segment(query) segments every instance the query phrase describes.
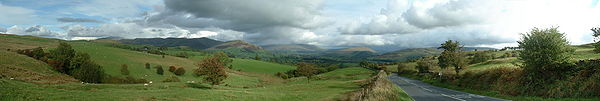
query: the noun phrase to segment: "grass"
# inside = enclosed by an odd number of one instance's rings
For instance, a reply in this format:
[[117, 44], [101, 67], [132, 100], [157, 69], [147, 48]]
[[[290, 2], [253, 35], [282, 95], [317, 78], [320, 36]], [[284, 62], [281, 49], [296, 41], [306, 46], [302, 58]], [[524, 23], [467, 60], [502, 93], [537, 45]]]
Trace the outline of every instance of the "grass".
[[[340, 69], [335, 72], [318, 75], [332, 79], [314, 80], [307, 84], [306, 78], [296, 78], [292, 79], [287, 82], [268, 85], [262, 87], [250, 88], [239, 88], [220, 85], [213, 88], [215, 89], [199, 89], [186, 87], [184, 83], [177, 82], [171, 83], [158, 83], [147, 86], [140, 84], [82, 84], [74, 83], [50, 85], [51, 84], [37, 84], [5, 79], [0, 79], [1, 88], [0, 95], [0, 100], [87, 100], [95, 101], [112, 100], [200, 100], [236, 101], [259, 100], [295, 101], [316, 100], [334, 100], [340, 98], [344, 93], [358, 89], [360, 86], [355, 81], [369, 76], [374, 72], [361, 68], [347, 68]], [[339, 79], [331, 78], [332, 76], [348, 77], [345, 79]], [[359, 72], [349, 76], [348, 72]]]

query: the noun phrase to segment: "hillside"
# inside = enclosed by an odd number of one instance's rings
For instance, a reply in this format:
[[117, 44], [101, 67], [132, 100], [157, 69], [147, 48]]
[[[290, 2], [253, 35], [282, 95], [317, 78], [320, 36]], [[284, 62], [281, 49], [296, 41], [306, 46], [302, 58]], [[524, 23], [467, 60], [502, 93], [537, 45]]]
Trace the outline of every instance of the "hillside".
[[326, 49], [323, 49], [317, 46], [305, 44], [280, 44], [278, 45], [269, 45], [263, 46], [265, 50], [276, 51], [291, 51], [302, 52], [319, 51], [323, 51]]
[[[49, 66], [42, 62], [29, 57], [6, 51], [0, 51], [0, 58], [11, 61], [0, 61], [0, 67], [2, 71], [0, 91], [0, 100], [125, 100], [236, 100], [278, 100], [295, 101], [318, 100], [333, 100], [341, 98], [348, 92], [356, 90], [362, 86], [355, 81], [365, 79], [374, 72], [361, 68], [350, 68], [340, 69], [330, 73], [319, 75], [323, 79], [313, 80], [308, 84], [306, 78], [302, 77], [285, 80], [272, 75], [277, 72], [284, 72], [296, 68], [291, 66], [253, 60], [235, 58], [233, 62], [233, 70], [227, 70], [229, 75], [222, 85], [211, 86], [215, 89], [195, 88], [185, 83], [192, 81], [202, 82], [202, 77], [192, 76], [193, 69], [198, 68], [194, 65], [204, 56], [197, 56], [189, 59], [170, 56], [162, 56], [124, 49], [111, 47], [111, 43], [107, 43], [91, 41], [68, 41], [76, 51], [87, 53], [91, 56], [92, 60], [102, 66], [106, 73], [113, 76], [124, 77], [119, 70], [121, 65], [125, 64], [129, 66], [130, 76], [155, 82], [147, 87], [142, 84], [91, 84], [69, 83], [64, 82], [78, 82], [70, 77], [53, 71]], [[0, 43], [0, 46], [15, 47], [38, 47], [35, 45], [43, 45], [48, 44], [46, 50], [51, 49], [59, 42], [51, 39], [23, 36], [0, 36], [5, 43]], [[157, 75], [155, 69], [144, 69], [144, 63], [150, 63], [152, 67], [160, 65], [164, 68], [171, 66], [181, 67], [187, 70], [186, 74], [179, 76], [165, 70], [165, 75]], [[171, 76], [179, 78], [182, 82], [160, 82]], [[58, 84], [42, 84], [48, 81], [66, 81]], [[22, 43], [29, 42], [23, 46], [14, 43]], [[17, 78], [12, 80], [6, 77]], [[201, 86], [209, 86], [204, 84]]]
[[378, 59], [385, 59], [398, 61], [402, 61], [414, 59], [426, 56], [430, 56], [439, 55], [442, 51], [442, 50], [431, 48], [416, 48], [412, 49], [407, 49], [390, 52], [375, 56], [371, 58]]
[[184, 38], [137, 38], [135, 39], [130, 39], [118, 40], [121, 42], [127, 44], [135, 44], [144, 45], [163, 46], [168, 47], [183, 46], [187, 46], [196, 49], [205, 49], [210, 48], [216, 45], [222, 44], [223, 42], [207, 38], [190, 38], [192, 39]]
[[329, 52], [338, 53], [344, 53], [359, 52], [365, 52], [376, 53], [378, 52], [370, 48], [366, 47], [350, 47], [352, 48], [348, 48], [333, 50]]
[[230, 41], [226, 42], [213, 46], [210, 48], [207, 49], [220, 49], [235, 48], [239, 48], [249, 50], [259, 50], [263, 49], [259, 46], [252, 44], [249, 43], [241, 40], [233, 40], [235, 41]]

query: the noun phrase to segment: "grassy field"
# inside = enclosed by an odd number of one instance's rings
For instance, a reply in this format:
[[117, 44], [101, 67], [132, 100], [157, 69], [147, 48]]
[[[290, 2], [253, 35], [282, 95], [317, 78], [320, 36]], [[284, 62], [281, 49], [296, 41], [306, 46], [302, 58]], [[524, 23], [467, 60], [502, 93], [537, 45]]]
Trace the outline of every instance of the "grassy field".
[[[102, 66], [106, 73], [113, 76], [126, 76], [120, 74], [121, 65], [127, 64], [130, 72], [129, 76], [146, 79], [154, 82], [148, 86], [141, 84], [82, 84], [69, 76], [55, 72], [46, 64], [26, 56], [3, 50], [0, 50], [0, 68], [1, 72], [0, 81], [0, 100], [77, 100], [94, 101], [117, 100], [178, 100], [212, 100], [231, 101], [263, 100], [292, 101], [337, 100], [344, 97], [347, 93], [361, 88], [361, 81], [371, 76], [374, 72], [363, 68], [345, 68], [318, 75], [309, 83], [307, 79], [302, 77], [285, 80], [276, 77], [272, 74], [279, 72], [285, 72], [296, 67], [261, 61], [235, 58], [233, 62], [233, 70], [228, 70], [229, 76], [222, 85], [212, 86], [202, 82], [202, 77], [191, 76], [192, 70], [198, 68], [194, 65], [204, 56], [197, 56], [189, 59], [170, 56], [162, 56], [108, 46], [105, 42], [72, 41], [68, 42], [76, 51], [90, 54], [92, 60]], [[0, 45], [6, 49], [27, 49], [41, 46], [46, 50], [54, 48], [58, 40], [25, 36], [2, 35]], [[186, 74], [182, 76], [176, 76], [183, 82], [160, 82], [164, 79], [175, 75], [167, 71], [168, 66], [182, 67], [186, 69]], [[157, 75], [155, 68], [149, 69], [144, 68], [144, 63], [150, 63], [153, 67], [161, 64], [165, 71], [165, 75]], [[203, 86], [213, 87], [212, 89], [200, 88], [195, 88], [187, 84], [188, 81], [201, 82]], [[47, 81], [60, 81], [64, 82], [53, 83]], [[28, 77], [40, 76], [35, 78]]]
[[337, 70], [334, 72], [318, 75], [325, 79], [313, 80], [309, 84], [305, 78], [295, 78], [285, 82], [276, 84], [266, 85], [262, 87], [246, 88], [239, 88], [220, 85], [213, 88], [215, 89], [203, 89], [187, 87], [184, 83], [177, 82], [173, 83], [158, 83], [147, 86], [140, 84], [80, 84], [76, 83], [60, 84], [42, 84], [28, 83], [14, 80], [0, 79], [1, 88], [5, 90], [0, 91], [1, 95], [1, 100], [95, 100], [163, 100], [277, 100], [294, 101], [317, 100], [334, 100], [340, 98], [344, 93], [358, 89], [360, 87], [357, 81], [365, 78], [373, 74], [373, 72], [362, 68], [346, 68]]

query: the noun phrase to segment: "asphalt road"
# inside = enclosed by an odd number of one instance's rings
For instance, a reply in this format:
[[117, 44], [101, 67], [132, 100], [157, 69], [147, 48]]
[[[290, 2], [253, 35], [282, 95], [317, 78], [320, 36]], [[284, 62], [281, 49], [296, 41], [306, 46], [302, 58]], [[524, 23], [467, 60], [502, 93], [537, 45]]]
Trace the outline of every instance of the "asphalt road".
[[417, 80], [407, 78], [399, 76], [395, 74], [390, 76], [387, 78], [401, 88], [410, 96], [415, 100], [418, 101], [507, 101], [507, 100], [495, 98], [462, 92], [448, 89], [434, 86]]

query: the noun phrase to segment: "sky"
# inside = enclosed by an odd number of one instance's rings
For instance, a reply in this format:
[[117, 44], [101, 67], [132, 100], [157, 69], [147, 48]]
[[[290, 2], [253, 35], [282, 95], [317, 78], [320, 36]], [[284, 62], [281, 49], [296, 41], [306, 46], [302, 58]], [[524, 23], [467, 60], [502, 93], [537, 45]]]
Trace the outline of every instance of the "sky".
[[571, 44], [582, 44], [594, 42], [590, 29], [594, 27], [600, 27], [600, 8], [597, 0], [0, 0], [0, 32], [5, 33], [23, 35], [30, 35], [71, 40], [81, 40], [105, 37], [142, 38], [165, 38], [169, 37], [186, 38], [195, 38], [206, 37], [222, 41], [241, 40], [260, 45], [285, 44], [309, 44], [328, 48], [362, 46], [410, 48], [436, 47], [446, 40], [456, 40], [467, 46], [475, 46], [501, 48], [507, 46], [516, 46], [516, 41], [520, 40], [520, 35], [529, 31], [534, 27], [541, 28], [559, 27], [559, 31], [564, 32]]

